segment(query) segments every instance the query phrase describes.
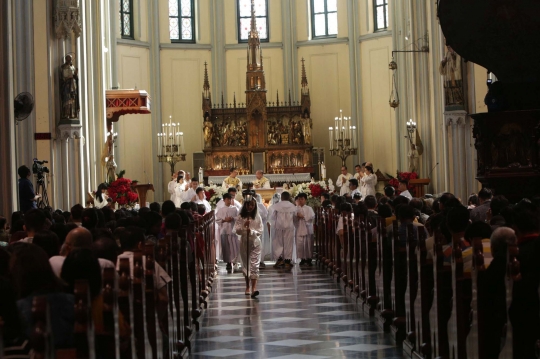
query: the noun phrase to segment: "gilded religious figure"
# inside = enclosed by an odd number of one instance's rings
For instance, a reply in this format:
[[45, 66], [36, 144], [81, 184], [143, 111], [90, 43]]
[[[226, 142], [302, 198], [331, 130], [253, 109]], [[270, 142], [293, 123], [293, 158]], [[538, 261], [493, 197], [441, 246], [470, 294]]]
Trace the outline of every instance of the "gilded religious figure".
[[439, 68], [440, 74], [444, 76], [445, 102], [446, 106], [464, 105], [463, 87], [461, 69], [461, 57], [449, 46], [447, 46], [447, 51], [444, 58], [441, 62]]
[[270, 121], [268, 124], [267, 141], [269, 145], [274, 145], [278, 142], [276, 142], [275, 133], [275, 126], [274, 122]]
[[306, 117], [302, 119], [302, 123], [304, 136], [304, 143], [308, 145], [312, 144], [311, 143], [311, 137], [312, 121], [311, 119], [307, 117], [307, 113], [306, 116]]
[[212, 143], [212, 132], [213, 126], [209, 118], [207, 117], [205, 117], [204, 124], [204, 137], [205, 147], [211, 147]]
[[78, 94], [78, 69], [72, 64], [72, 55], [66, 55], [64, 64], [61, 67], [60, 85], [61, 93], [61, 119], [77, 119], [78, 117], [80, 108]]

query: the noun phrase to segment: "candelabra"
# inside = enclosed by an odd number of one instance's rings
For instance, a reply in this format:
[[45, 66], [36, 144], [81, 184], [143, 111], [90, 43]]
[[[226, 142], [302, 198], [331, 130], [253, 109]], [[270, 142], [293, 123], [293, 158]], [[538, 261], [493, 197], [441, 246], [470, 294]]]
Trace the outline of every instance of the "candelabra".
[[186, 156], [184, 144], [183, 132], [178, 132], [180, 124], [172, 122], [172, 116], [170, 116], [168, 124], [163, 124], [162, 127], [163, 132], [157, 134], [158, 138], [158, 158], [159, 162], [169, 164], [171, 168], [171, 176], [174, 175], [176, 162], [186, 161]]
[[408, 134], [408, 139], [409, 139], [411, 146], [413, 143], [413, 136], [417, 128], [417, 124], [411, 118], [407, 123], [406, 125]]
[[330, 152], [331, 156], [339, 156], [342, 160], [342, 166], [345, 166], [345, 161], [348, 156], [357, 154], [356, 131], [356, 126], [351, 126], [352, 120], [353, 119], [342, 116], [342, 110], [340, 110], [340, 116], [335, 118], [335, 129], [329, 126]]

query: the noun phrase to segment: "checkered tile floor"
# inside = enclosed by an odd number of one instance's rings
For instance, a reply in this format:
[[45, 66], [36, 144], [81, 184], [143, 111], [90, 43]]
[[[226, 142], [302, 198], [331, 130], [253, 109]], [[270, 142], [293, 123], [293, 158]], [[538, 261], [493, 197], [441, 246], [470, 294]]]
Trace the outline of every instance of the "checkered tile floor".
[[315, 267], [310, 267], [306, 269], [295, 266], [292, 271], [275, 270], [268, 262], [267, 269], [262, 269], [258, 287], [261, 294], [258, 299], [254, 300], [244, 294], [244, 280], [241, 273], [227, 274], [224, 266], [220, 266], [220, 272], [215, 282], [208, 306], [201, 321], [201, 330], [194, 336], [191, 358], [264, 358], [289, 359], [356, 358], [402, 358], [402, 349], [396, 348], [388, 334], [384, 334], [370, 318], [364, 317], [342, 293], [340, 289], [330, 276]]

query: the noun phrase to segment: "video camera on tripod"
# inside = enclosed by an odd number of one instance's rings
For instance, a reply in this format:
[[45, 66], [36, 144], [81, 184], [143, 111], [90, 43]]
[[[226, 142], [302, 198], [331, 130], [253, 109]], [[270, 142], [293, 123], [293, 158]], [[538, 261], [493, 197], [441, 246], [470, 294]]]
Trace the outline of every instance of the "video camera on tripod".
[[41, 161], [34, 157], [33, 161], [32, 172], [37, 175], [38, 179], [38, 181], [43, 180], [44, 176], [44, 173], [50, 173], [48, 167], [42, 165], [45, 163], [48, 163], [48, 161], [44, 160]]
[[32, 170], [33, 174], [37, 175], [37, 189], [36, 194], [41, 194], [40, 198], [37, 201], [37, 208], [44, 208], [49, 206], [49, 202], [48, 200], [46, 179], [44, 174], [50, 173], [49, 168], [43, 165], [49, 161], [44, 160], [39, 160], [35, 157], [33, 160]]

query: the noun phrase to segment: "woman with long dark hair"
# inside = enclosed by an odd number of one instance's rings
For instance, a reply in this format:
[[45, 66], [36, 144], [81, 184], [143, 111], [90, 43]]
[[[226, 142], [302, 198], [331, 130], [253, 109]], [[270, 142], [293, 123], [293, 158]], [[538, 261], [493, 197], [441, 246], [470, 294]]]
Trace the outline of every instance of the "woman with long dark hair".
[[97, 210], [98, 209], [102, 208], [108, 205], [108, 195], [105, 193], [107, 189], [107, 185], [105, 183], [101, 183], [98, 187], [95, 197], [94, 202], [94, 206]]
[[262, 219], [258, 213], [257, 204], [255, 197], [255, 192], [250, 190], [243, 191], [244, 203], [235, 224], [235, 231], [240, 238], [240, 255], [242, 263], [242, 270], [245, 278], [246, 286], [245, 294], [255, 298], [260, 294], [257, 288], [257, 283], [259, 276], [259, 267], [261, 259], [261, 235], [263, 231]]

